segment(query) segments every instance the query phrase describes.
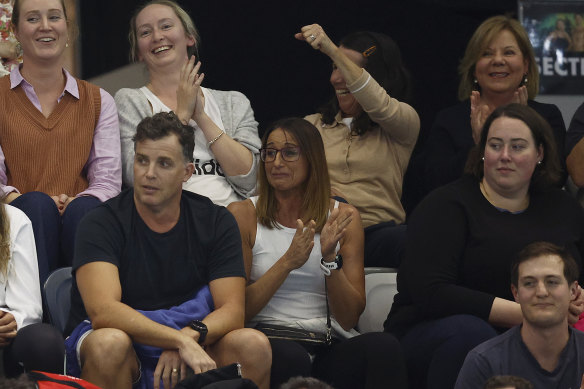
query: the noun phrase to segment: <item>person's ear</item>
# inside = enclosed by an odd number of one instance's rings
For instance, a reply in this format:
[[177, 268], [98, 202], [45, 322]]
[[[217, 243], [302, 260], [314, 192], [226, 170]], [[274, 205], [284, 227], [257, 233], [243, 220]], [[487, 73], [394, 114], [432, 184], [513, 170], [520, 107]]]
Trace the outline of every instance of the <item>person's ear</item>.
[[183, 179], [183, 182], [187, 182], [190, 178], [194, 172], [194, 165], [192, 162], [188, 162], [185, 166], [185, 175]]

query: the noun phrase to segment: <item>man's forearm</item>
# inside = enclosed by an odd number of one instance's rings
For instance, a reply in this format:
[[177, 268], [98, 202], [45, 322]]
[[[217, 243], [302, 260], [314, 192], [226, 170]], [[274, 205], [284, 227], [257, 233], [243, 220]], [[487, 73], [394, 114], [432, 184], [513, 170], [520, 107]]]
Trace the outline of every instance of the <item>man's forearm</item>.
[[226, 304], [212, 312], [203, 319], [203, 322], [207, 325], [208, 331], [204, 344], [206, 345], [214, 343], [229, 332], [238, 329], [243, 328], [244, 324], [244, 310], [242, 305], [233, 303], [234, 304]]
[[164, 349], [178, 349], [182, 347], [190, 340], [187, 335], [174, 329], [158, 323], [148, 318], [134, 309], [120, 302], [115, 302], [101, 307], [100, 312], [90, 313], [93, 329], [106, 328], [116, 328], [128, 334], [135, 342]]

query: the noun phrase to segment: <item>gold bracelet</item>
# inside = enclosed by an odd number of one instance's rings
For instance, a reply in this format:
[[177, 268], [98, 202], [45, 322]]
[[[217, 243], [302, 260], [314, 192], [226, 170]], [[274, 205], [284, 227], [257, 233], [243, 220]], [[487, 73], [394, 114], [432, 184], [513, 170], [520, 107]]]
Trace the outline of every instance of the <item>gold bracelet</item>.
[[207, 145], [209, 149], [221, 136], [222, 136], [226, 133], [222, 131], [220, 134], [210, 141], [209, 141]]

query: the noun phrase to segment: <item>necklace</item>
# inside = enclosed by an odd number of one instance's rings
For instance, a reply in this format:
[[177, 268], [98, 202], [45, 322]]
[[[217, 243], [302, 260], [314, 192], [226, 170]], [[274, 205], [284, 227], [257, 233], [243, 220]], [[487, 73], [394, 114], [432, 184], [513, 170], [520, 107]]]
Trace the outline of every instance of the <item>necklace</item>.
[[520, 205], [516, 208], [518, 209], [511, 209], [505, 208], [498, 206], [494, 200], [490, 197], [485, 185], [484, 184], [482, 180], [479, 185], [480, 187], [481, 192], [490, 204], [494, 206], [496, 208], [500, 210], [505, 211], [512, 213], [519, 213], [524, 211], [528, 207], [529, 203], [529, 195], [525, 196], [524, 201], [523, 199]]

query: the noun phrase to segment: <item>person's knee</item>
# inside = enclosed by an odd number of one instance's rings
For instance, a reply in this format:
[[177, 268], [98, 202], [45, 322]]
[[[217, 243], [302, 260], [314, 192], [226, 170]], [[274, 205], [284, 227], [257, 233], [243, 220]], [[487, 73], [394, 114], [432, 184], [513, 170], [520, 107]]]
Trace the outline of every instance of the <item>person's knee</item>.
[[228, 340], [229, 344], [225, 347], [242, 356], [247, 360], [262, 361], [262, 364], [267, 364], [269, 369], [270, 364], [265, 362], [267, 361], [271, 362], [272, 354], [270, 343], [266, 336], [262, 333], [253, 329], [244, 328], [231, 332]]
[[135, 357], [131, 338], [124, 332], [120, 330], [111, 328], [105, 328], [92, 331], [83, 341], [80, 352], [82, 370], [91, 365], [93, 369], [98, 366], [102, 369], [108, 370], [118, 368], [133, 361]]
[[10, 203], [12, 205], [24, 211], [27, 215], [44, 214], [48, 212], [58, 215], [58, 209], [54, 201], [50, 196], [42, 192], [35, 191], [22, 194]]
[[82, 217], [86, 213], [100, 204], [100, 200], [92, 196], [82, 196], [74, 199], [70, 202], [65, 210], [63, 217], [65, 218], [68, 216], [76, 218]]

